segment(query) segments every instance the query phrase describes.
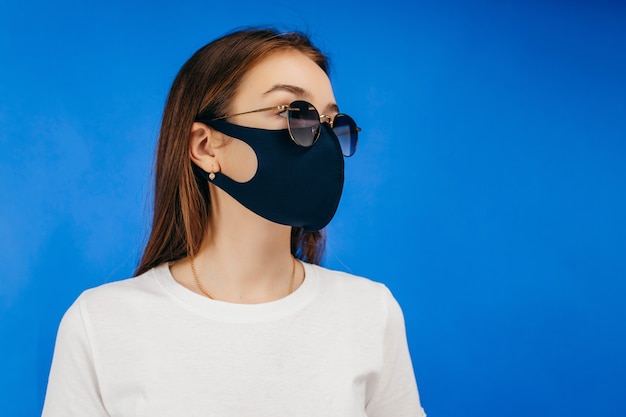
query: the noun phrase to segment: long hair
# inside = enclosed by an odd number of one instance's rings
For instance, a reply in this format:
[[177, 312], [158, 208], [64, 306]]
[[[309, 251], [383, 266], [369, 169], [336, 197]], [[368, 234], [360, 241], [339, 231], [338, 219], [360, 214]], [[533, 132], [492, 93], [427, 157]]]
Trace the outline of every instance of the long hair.
[[[175, 261], [195, 254], [199, 249], [206, 234], [211, 214], [210, 194], [207, 181], [195, 174], [189, 154], [190, 133], [195, 117], [201, 113], [218, 117], [226, 114], [243, 76], [259, 61], [277, 50], [292, 49], [303, 52], [328, 74], [328, 58], [314, 46], [306, 35], [297, 32], [281, 33], [272, 29], [246, 29], [229, 34], [208, 44], [196, 52], [183, 66], [175, 78], [165, 105], [156, 154], [153, 217], [151, 232], [140, 262], [135, 272], [136, 276], [162, 263]], [[301, 228], [293, 226], [291, 234], [291, 253], [303, 261], [320, 264], [325, 244], [324, 232], [306, 232]]]

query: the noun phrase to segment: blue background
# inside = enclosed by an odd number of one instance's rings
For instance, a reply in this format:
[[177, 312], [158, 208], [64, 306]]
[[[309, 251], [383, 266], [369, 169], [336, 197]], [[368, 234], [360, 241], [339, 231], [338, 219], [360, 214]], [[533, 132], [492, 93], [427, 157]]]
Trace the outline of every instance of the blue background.
[[0, 409], [2, 416], [37, 416], [41, 408], [57, 325], [65, 309], [85, 288], [131, 276], [148, 233], [153, 153], [165, 97], [177, 70], [196, 49], [237, 26], [267, 24], [309, 31], [315, 42], [332, 56], [332, 81], [341, 108], [357, 119], [364, 131], [357, 154], [347, 162], [346, 185], [341, 206], [330, 228], [326, 265], [386, 282], [403, 306], [412, 356], [424, 407], [430, 416], [626, 416], [626, 281], [626, 3], [595, 1], [364, 1], [328, 2], [260, 1], [214, 2], [204, 1], [14, 2], [3, 0], [0, 9]]

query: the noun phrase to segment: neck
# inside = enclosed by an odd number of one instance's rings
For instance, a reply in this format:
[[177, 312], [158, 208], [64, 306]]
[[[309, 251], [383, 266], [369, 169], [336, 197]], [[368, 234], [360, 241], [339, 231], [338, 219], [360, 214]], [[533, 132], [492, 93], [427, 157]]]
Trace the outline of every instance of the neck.
[[[212, 193], [212, 213], [210, 225], [202, 246], [194, 258], [195, 269], [202, 286], [217, 300], [241, 303], [258, 303], [272, 301], [288, 295], [292, 279], [293, 263], [290, 249], [291, 227], [272, 223], [249, 211], [220, 190]], [[180, 267], [172, 268], [172, 272], [179, 282], [196, 292], [200, 292], [191, 274], [190, 259], [180, 263]], [[294, 289], [300, 284], [303, 278], [302, 267], [297, 264]]]

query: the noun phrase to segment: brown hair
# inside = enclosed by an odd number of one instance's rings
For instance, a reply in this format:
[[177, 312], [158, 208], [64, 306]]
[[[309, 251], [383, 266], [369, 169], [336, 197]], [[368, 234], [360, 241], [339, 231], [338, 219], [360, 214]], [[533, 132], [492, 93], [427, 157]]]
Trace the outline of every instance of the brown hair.
[[[237, 91], [240, 81], [249, 69], [266, 56], [280, 49], [294, 49], [306, 54], [328, 74], [328, 59], [312, 44], [307, 36], [298, 32], [281, 33], [273, 29], [246, 29], [223, 36], [200, 49], [184, 64], [173, 83], [165, 106], [157, 148], [152, 229], [141, 260], [135, 272], [136, 276], [162, 263], [174, 261], [193, 255], [198, 251], [207, 232], [210, 214], [210, 196], [207, 182], [195, 173], [188, 152], [192, 122], [198, 115], [218, 117], [226, 115], [230, 104]], [[306, 232], [300, 228], [293, 226], [291, 236], [291, 250], [293, 255], [307, 262], [320, 264], [326, 237], [323, 232]]]

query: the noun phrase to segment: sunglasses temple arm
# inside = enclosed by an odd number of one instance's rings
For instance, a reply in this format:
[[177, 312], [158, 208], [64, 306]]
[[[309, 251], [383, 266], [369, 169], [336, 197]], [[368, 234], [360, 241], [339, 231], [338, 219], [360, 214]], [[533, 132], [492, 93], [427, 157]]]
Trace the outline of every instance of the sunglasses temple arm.
[[286, 106], [283, 105], [279, 106], [275, 106], [263, 108], [234, 114], [224, 116], [212, 119], [212, 121], [224, 120], [225, 119], [241, 115], [249, 114], [267, 111], [272, 110], [279, 110], [283, 111], [288, 110], [294, 110]]

